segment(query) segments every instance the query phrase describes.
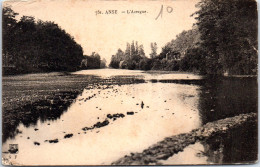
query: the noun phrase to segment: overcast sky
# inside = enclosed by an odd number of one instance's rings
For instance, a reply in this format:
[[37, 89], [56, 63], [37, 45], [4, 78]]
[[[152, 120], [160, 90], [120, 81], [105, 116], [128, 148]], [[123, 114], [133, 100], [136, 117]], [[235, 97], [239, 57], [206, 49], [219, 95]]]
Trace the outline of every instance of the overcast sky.
[[[17, 1], [8, 1], [3, 5], [11, 5], [14, 11], [20, 14], [20, 15], [33, 16], [44, 21], [53, 21], [59, 25], [63, 29], [74, 37], [77, 43], [81, 45], [84, 51], [84, 54], [90, 54], [93, 52], [98, 52], [102, 58], [106, 58], [110, 62], [111, 55], [115, 54], [120, 47], [124, 52], [127, 42], [131, 43], [132, 40], [138, 41], [139, 45], [143, 44], [147, 57], [150, 53], [150, 42], [157, 42], [158, 46], [158, 53], [165, 44], [175, 38], [177, 34], [181, 33], [182, 31], [191, 29], [195, 19], [189, 16], [196, 11], [195, 5], [199, 0], [144, 1], [137, 1], [133, 0], [125, 1], [106, 1], [98, 0], [94, 1], [84, 0], [21, 0]], [[114, 15], [96, 15], [94, 11], [101, 10], [104, 14], [106, 10], [118, 10], [118, 14]], [[138, 10], [147, 11], [147, 14], [127, 14], [121, 12], [127, 10]], [[163, 6], [163, 10], [162, 17], [155, 19], [161, 11], [162, 4]]]

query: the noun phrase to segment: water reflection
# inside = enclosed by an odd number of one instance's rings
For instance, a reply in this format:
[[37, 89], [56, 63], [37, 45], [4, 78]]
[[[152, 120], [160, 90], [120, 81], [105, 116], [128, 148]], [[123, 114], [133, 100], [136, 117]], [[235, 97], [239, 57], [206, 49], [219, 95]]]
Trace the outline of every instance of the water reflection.
[[228, 117], [230, 117], [244, 113], [257, 112], [257, 101], [258, 97], [257, 96], [258, 92], [257, 79], [255, 78], [251, 78], [219, 77], [212, 78], [206, 78], [203, 85], [201, 86], [201, 90], [199, 104], [199, 109], [203, 124]]
[[158, 82], [163, 83], [174, 83], [178, 84], [193, 85], [197, 85], [199, 86], [203, 84], [204, 83], [204, 79], [188, 79], [190, 80], [184, 79], [170, 79], [166, 80], [166, 79], [161, 80], [157, 80], [153, 79], [155, 80], [149, 80], [154, 83]]
[[211, 138], [206, 141], [200, 142], [202, 143], [204, 147], [204, 151], [203, 153], [207, 158], [207, 162], [209, 163], [218, 164], [222, 164], [223, 162], [224, 155], [223, 152], [225, 148], [224, 144], [223, 146], [224, 139], [220, 136], [216, 136]]
[[252, 163], [256, 161], [257, 159], [257, 150], [258, 146], [257, 141], [257, 123], [255, 122], [250, 122], [243, 126], [244, 127], [239, 127], [230, 131], [226, 134], [214, 136], [210, 138], [203, 142], [202, 143], [204, 147], [208, 163], [221, 164], [244, 163]]
[[257, 138], [257, 122], [247, 122], [243, 127], [239, 127], [230, 131], [226, 134], [218, 134], [207, 139], [202, 141], [197, 142], [186, 147], [183, 151], [176, 154], [166, 160], [158, 161], [164, 165], [172, 165], [203, 164], [223, 164], [246, 163], [254, 163], [257, 159], [258, 152], [257, 147], [258, 149]]
[[[257, 113], [258, 109], [257, 103], [258, 97], [258, 92], [257, 79], [253, 77], [254, 78], [232, 78], [227, 77], [225, 78], [209, 78], [202, 87], [202, 90], [200, 95], [199, 106], [202, 122], [203, 124], [220, 119], [233, 116], [238, 115], [242, 113], [248, 113], [253, 112]], [[233, 130], [227, 135], [221, 136], [223, 141], [224, 146], [223, 155], [223, 163], [227, 163], [252, 162], [257, 160], [257, 122], [253, 123], [250, 123], [238, 129]], [[217, 143], [213, 139], [206, 142], [211, 146]], [[218, 163], [216, 160], [212, 162]]]
[[[203, 124], [217, 120], [238, 115], [242, 113], [249, 113], [253, 112], [257, 113], [258, 109], [258, 86], [256, 77], [241, 78], [237, 77], [216, 77], [212, 78], [206, 78], [204, 83], [201, 87], [200, 95], [199, 100], [199, 110], [201, 118]], [[250, 122], [243, 126], [233, 130], [229, 131], [229, 133], [224, 135], [215, 136], [203, 143], [208, 160], [209, 163], [218, 163], [228, 164], [232, 163], [253, 162], [257, 160], [257, 150], [258, 146], [257, 137], [257, 122]]]
[[2, 112], [4, 113], [8, 113], [8, 116], [3, 116], [3, 129], [3, 133], [2, 138], [4, 143], [8, 138], [13, 138], [21, 132], [16, 128], [20, 125], [18, 124], [22, 124], [26, 127], [28, 127], [36, 125], [39, 119], [42, 123], [43, 122], [47, 120], [55, 120], [60, 118], [60, 117], [67, 108], [73, 101], [79, 93], [77, 92], [60, 92], [60, 93], [56, 95], [53, 99], [47, 99], [38, 101], [31, 104], [27, 104], [19, 108], [18, 108], [8, 111]]
[[[26, 127], [35, 126], [39, 119], [42, 123], [51, 120], [55, 120], [60, 119], [61, 116], [73, 102], [76, 97], [83, 92], [75, 91], [61, 91], [54, 94], [51, 97], [28, 104], [21, 107], [3, 112], [3, 119], [3, 136], [2, 134], [3, 144], [9, 138], [13, 139], [15, 136], [20, 134], [20, 130], [16, 128], [21, 124]], [[98, 87], [104, 85], [118, 85], [133, 84], [144, 83], [145, 81], [138, 76], [114, 76], [111, 78], [102, 78], [104, 79], [96, 78], [97, 82], [98, 81], [95, 85]], [[86, 89], [93, 89], [93, 84], [89, 82], [90, 88], [86, 84]]]
[[[226, 134], [221, 135], [219, 134], [212, 137], [203, 142], [199, 142], [194, 145], [188, 146], [184, 151], [172, 156], [167, 160], [161, 162], [164, 164], [221, 164], [244, 163], [252, 163], [257, 160], [258, 150], [258, 141], [257, 122], [249, 122], [244, 125], [235, 129], [233, 129]], [[213, 77], [215, 78], [206, 78], [200, 81], [204, 83], [200, 85], [199, 102], [199, 108], [200, 118], [203, 124], [217, 120], [238, 115], [242, 113], [248, 113], [253, 112], [257, 113], [258, 109], [257, 108], [258, 92], [257, 79], [253, 77], [249, 78]]]
[[[98, 75], [104, 75], [97, 85], [88, 87], [78, 96], [70, 99], [77, 98], [65, 114], [61, 114], [65, 111], [59, 99], [54, 99], [57, 103], [42, 101], [31, 106], [25, 106], [22, 110], [12, 112], [22, 113], [11, 128], [7, 126], [9, 131], [13, 128], [14, 135], [4, 143], [3, 148], [8, 151], [8, 144], [19, 144], [21, 154], [17, 160], [21, 163], [30, 165], [71, 164], [83, 165], [98, 164], [108, 164], [131, 152], [139, 152], [166, 137], [182, 133], [186, 133], [208, 122], [248, 112], [257, 112], [257, 82], [255, 78], [205, 78], [191, 74], [182, 74], [168, 73], [164, 74], [154, 73], [150, 74], [139, 71], [121, 71], [118, 76], [114, 69], [110, 75], [111, 70], [102, 72], [91, 70], [87, 74]], [[257, 155], [256, 145], [257, 125], [252, 124], [231, 132], [227, 137], [223, 136], [214, 137], [206, 141], [187, 148], [188, 150], [172, 157], [173, 161], [167, 160], [168, 164], [184, 163], [188, 164], [225, 163], [255, 160]], [[106, 126], [83, 131], [83, 127], [92, 127], [102, 121], [106, 121]], [[114, 120], [108, 119], [107, 114], [124, 114], [125, 117]], [[44, 140], [57, 140], [57, 143], [49, 143]], [[63, 137], [69, 134], [74, 134], [70, 139]], [[85, 74], [86, 70], [77, 73]], [[67, 108], [72, 101], [68, 100]], [[70, 158], [72, 152], [74, 157]], [[15, 130], [17, 125], [19, 130]], [[198, 151], [193, 152], [189, 149]], [[65, 147], [67, 152], [63, 151]]]
[[[8, 150], [8, 144], [19, 144], [19, 154], [17, 157], [16, 162], [22, 163], [28, 165], [71, 164], [85, 165], [98, 164], [109, 164], [124, 155], [134, 152], [140, 152], [151, 145], [169, 136], [182, 133], [186, 133], [201, 126], [198, 110], [198, 86], [192, 85], [169, 83], [153, 83], [149, 82], [136, 84], [116, 85], [114, 81], [113, 84], [91, 86], [85, 89], [76, 99], [65, 114], [61, 115], [60, 120], [52, 121], [39, 122], [33, 127], [26, 128], [21, 124], [18, 128], [22, 133], [4, 143], [3, 147], [3, 151]], [[115, 119], [109, 119], [110, 115], [116, 115], [117, 113], [125, 116]], [[69, 133], [72, 138], [65, 138]], [[125, 76], [121, 78], [130, 79]], [[70, 157], [73, 152], [73, 158]], [[56, 143], [50, 141], [55, 141]]]

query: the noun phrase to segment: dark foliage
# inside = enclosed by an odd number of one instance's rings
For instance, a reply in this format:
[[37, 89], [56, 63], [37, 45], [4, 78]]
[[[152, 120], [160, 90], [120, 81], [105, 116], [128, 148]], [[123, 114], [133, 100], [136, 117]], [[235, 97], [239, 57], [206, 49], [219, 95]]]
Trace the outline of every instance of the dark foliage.
[[83, 52], [81, 46], [75, 42], [73, 38], [56, 24], [53, 22], [44, 22], [40, 20], [35, 21], [34, 17], [28, 16], [24, 16], [18, 21], [14, 18], [17, 14], [10, 8], [6, 6], [3, 10], [3, 61], [4, 73], [5, 71], [5, 67], [10, 69], [9, 72], [13, 74], [24, 73], [38, 72], [51, 71], [73, 71], [78, 69], [83, 58]]
[[117, 53], [114, 55], [112, 55], [111, 61], [109, 65], [109, 66], [113, 68], [128, 69], [133, 70], [137, 69], [148, 70], [150, 69], [149, 64], [149, 60], [145, 55], [143, 45], [138, 45], [138, 42], [134, 42], [134, 40], [131, 45], [128, 42], [127, 44], [125, 52], [124, 52], [120, 49], [118, 49]]
[[161, 53], [157, 55], [157, 47], [156, 43], [151, 43], [151, 59], [137, 55], [141, 52], [134, 52], [134, 42], [132, 42], [131, 47], [128, 43], [125, 53], [119, 49], [116, 55], [112, 56], [110, 67], [117, 68], [151, 70], [189, 71], [212, 75], [255, 75], [257, 72], [258, 51], [257, 44], [257, 5], [255, 0], [202, 0], [197, 5], [198, 11], [192, 15], [196, 16], [197, 22], [191, 30], [180, 33], [176, 38], [164, 46]]
[[257, 47], [257, 5], [255, 0], [203, 0], [196, 6], [200, 8], [196, 13], [197, 24], [201, 37], [201, 45], [200, 47], [206, 54], [204, 58], [206, 69], [207, 74], [221, 74], [225, 73], [230, 74], [241, 74], [243, 75], [256, 74], [257, 68], [257, 56], [258, 52]]
[[89, 56], [84, 55], [84, 58], [81, 63], [81, 68], [84, 69], [98, 69], [102, 67], [103, 68], [105, 67], [105, 63], [104, 61], [106, 60], [102, 60], [101, 62], [100, 55], [97, 53], [94, 52]]

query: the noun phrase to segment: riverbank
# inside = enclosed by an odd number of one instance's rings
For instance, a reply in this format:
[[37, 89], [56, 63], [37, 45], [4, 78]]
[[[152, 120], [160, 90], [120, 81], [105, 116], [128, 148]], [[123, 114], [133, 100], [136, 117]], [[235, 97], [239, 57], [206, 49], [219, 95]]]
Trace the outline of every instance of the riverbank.
[[4, 76], [2, 80], [3, 87], [2, 96], [2, 106], [3, 136], [3, 142], [9, 137], [14, 137], [20, 131], [16, 131], [16, 128], [20, 122], [28, 126], [30, 124], [35, 124], [38, 118], [45, 119], [51, 119], [60, 115], [73, 101], [77, 96], [88, 84], [93, 83], [99, 79], [93, 76], [84, 76], [72, 75], [64, 73], [56, 72], [52, 73], [26, 74], [22, 75], [10, 76]]
[[[198, 86], [194, 86], [183, 84], [161, 83], [153, 83], [140, 78], [144, 78], [136, 76], [130, 72], [131, 75], [125, 76], [118, 75], [100, 79], [96, 84], [88, 84], [72, 103], [68, 109], [64, 111], [60, 117], [45, 120], [38, 119], [37, 123], [27, 126], [21, 123], [18, 125], [19, 134], [3, 143], [3, 153], [4, 157], [14, 164], [32, 165], [43, 164], [41, 165], [70, 164], [86, 165], [110, 164], [122, 156], [134, 151], [140, 151], [161, 140], [165, 137], [189, 131], [200, 126], [200, 121], [197, 109], [198, 95]], [[14, 157], [9, 158], [9, 144], [19, 144], [19, 153], [15, 160]], [[86, 70], [86, 72], [99, 73], [109, 73], [112, 71], [98, 70], [95, 72]], [[170, 76], [167, 75], [169, 79], [179, 77], [174, 75]], [[46, 111], [48, 113], [57, 113], [56, 108], [50, 112]], [[35, 109], [32, 113], [37, 112], [37, 107]], [[74, 158], [70, 157], [72, 152]], [[49, 108], [54, 108], [54, 105]]]
[[237, 116], [227, 118], [212, 122], [206, 124], [200, 128], [192, 130], [190, 133], [185, 133], [170, 137], [168, 137], [146, 149], [141, 153], [132, 153], [129, 155], [124, 156], [124, 157], [112, 163], [112, 165], [161, 165], [160, 160], [166, 160], [170, 157], [179, 152], [183, 151], [186, 147], [199, 141], [207, 140], [207, 139], [223, 134], [225, 134], [232, 130], [236, 128], [242, 127], [244, 125], [249, 122], [257, 122], [257, 113], [250, 113], [248, 114], [241, 114]]
[[52, 73], [47, 73], [27, 74], [12, 76], [3, 76], [2, 81], [3, 88], [2, 97], [3, 97], [2, 102], [3, 110], [9, 110], [18, 108], [27, 104], [31, 104], [39, 100], [52, 98], [56, 93], [61, 92], [77, 92], [82, 91], [85, 86], [96, 78], [93, 76], [85, 76], [71, 75], [67, 73], [54, 72]]
[[55, 72], [51, 73], [27, 74], [22, 75], [10, 76], [4, 76], [2, 82], [3, 86], [2, 99], [2, 106], [3, 136], [3, 142], [5, 142], [8, 137], [12, 137], [11, 138], [20, 133], [16, 128], [19, 124], [19, 123], [23, 123], [25, 126], [29, 126], [31, 124], [35, 124], [39, 118], [42, 120], [51, 120], [61, 116], [62, 113], [70, 106], [73, 101], [87, 86], [96, 85], [119, 84], [127, 84], [143, 82], [137, 79], [125, 78], [114, 78], [110, 80], [104, 79], [94, 75], [72, 75], [68, 73]]
[[[12, 108], [12, 104], [5, 105], [8, 110], [4, 112], [5, 116], [4, 133], [5, 140], [2, 146], [2, 152], [7, 164], [40, 165], [105, 165], [114, 163], [123, 156], [142, 151], [170, 136], [175, 136], [192, 132], [193, 129], [198, 129], [207, 123], [239, 115], [257, 112], [257, 84], [254, 78], [229, 79], [225, 78], [205, 79], [201, 76], [192, 74], [166, 73], [157, 72], [152, 74], [141, 71], [107, 69], [105, 70], [84, 70], [69, 74], [55, 73], [20, 75], [13, 78], [5, 78], [5, 89], [10, 90], [4, 98], [9, 97], [17, 98], [18, 102], [14, 101], [16, 108]], [[226, 130], [233, 134], [230, 141], [223, 138], [226, 134], [220, 138], [225, 141], [222, 163], [237, 163], [242, 159], [246, 162], [255, 162], [257, 153], [254, 149], [256, 144], [255, 138], [257, 125], [250, 125], [245, 127], [243, 123], [243, 128]], [[149, 164], [180, 164], [176, 158], [184, 152], [184, 157], [197, 156], [185, 149], [200, 146], [202, 152], [209, 155], [202, 161], [195, 161], [185, 158], [196, 164], [204, 164], [215, 163], [215, 159], [209, 159], [214, 157], [215, 139], [213, 134], [213, 140], [201, 139], [184, 135], [181, 138], [183, 150], [173, 154], [167, 154], [174, 146], [165, 144], [161, 149], [160, 145], [152, 151], [156, 158], [162, 156], [161, 158]], [[14, 155], [9, 151], [10, 144], [19, 144], [19, 154]], [[236, 143], [231, 139], [236, 138]], [[248, 135], [247, 131], [253, 131]]]

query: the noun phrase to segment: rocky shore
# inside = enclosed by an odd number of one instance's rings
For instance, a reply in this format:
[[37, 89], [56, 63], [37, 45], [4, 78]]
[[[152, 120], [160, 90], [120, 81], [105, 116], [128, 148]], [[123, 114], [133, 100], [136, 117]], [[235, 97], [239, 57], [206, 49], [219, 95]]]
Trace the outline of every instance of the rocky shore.
[[[31, 74], [3, 77], [3, 101], [2, 105], [3, 135], [3, 143], [10, 137], [11, 138], [22, 132], [20, 132], [17, 128], [20, 123], [24, 124], [26, 126], [35, 125], [39, 119], [43, 121], [48, 120], [55, 120], [60, 117], [73, 102], [79, 94], [81, 94], [84, 89], [91, 89], [98, 88], [107, 89], [111, 87], [111, 85], [120, 85], [142, 83], [145, 81], [136, 78], [122, 77], [114, 77], [106, 79], [102, 79], [96, 76], [82, 75], [73, 75], [62, 73], [43, 73], [41, 74]], [[84, 101], [94, 98], [90, 97]]]
[[112, 165], [160, 165], [159, 160], [166, 160], [173, 155], [183, 150], [187, 146], [196, 142], [206, 140], [211, 137], [228, 133], [231, 130], [235, 128], [242, 127], [244, 124], [252, 121], [253, 122], [257, 120], [257, 113], [250, 113], [248, 114], [241, 114], [237, 116], [227, 118], [208, 123], [200, 128], [193, 130], [189, 133], [180, 134], [175, 136], [165, 138], [164, 140], [153, 145], [146, 149], [141, 153], [131, 153], [131, 155], [127, 155], [120, 159], [112, 163]]

